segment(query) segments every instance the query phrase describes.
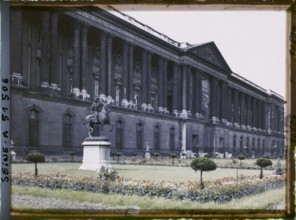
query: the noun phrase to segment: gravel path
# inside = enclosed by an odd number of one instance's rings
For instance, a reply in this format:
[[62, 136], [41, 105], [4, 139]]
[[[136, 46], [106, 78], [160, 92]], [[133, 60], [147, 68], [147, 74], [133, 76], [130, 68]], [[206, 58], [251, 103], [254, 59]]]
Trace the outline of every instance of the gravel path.
[[42, 209], [75, 209], [82, 210], [80, 209], [87, 210], [102, 210], [126, 209], [126, 207], [121, 207], [107, 206], [100, 203], [79, 202], [66, 200], [51, 198], [46, 198], [27, 196], [13, 195], [12, 198], [12, 207], [15, 208], [21, 208]]

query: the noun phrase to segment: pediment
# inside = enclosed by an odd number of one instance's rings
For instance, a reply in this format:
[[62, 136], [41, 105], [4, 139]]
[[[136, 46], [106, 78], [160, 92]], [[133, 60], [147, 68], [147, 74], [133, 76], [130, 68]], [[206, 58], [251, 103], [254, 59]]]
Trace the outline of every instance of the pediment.
[[206, 61], [211, 64], [224, 70], [231, 73], [231, 70], [220, 52], [214, 42], [210, 42], [205, 44], [193, 46], [192, 47], [187, 49], [187, 51], [191, 53], [195, 56], [201, 59]]

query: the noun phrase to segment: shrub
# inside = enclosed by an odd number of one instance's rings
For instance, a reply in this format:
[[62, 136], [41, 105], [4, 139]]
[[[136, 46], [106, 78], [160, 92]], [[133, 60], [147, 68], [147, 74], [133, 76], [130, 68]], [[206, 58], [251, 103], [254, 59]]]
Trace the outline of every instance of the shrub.
[[272, 164], [272, 161], [270, 159], [264, 158], [260, 158], [259, 160], [258, 158], [256, 163], [259, 167], [260, 165], [261, 170], [260, 168], [260, 176], [259, 176], [261, 180], [263, 177], [263, 168], [269, 166], [273, 165]]
[[283, 170], [282, 164], [280, 159], [277, 160], [277, 161], [275, 173], [278, 175], [282, 175], [284, 172], [284, 168]]
[[174, 165], [174, 160], [177, 156], [177, 155], [173, 153], [174, 154], [170, 154], [170, 158], [172, 158], [172, 162]]
[[45, 161], [45, 156], [43, 154], [36, 151], [29, 153], [26, 157], [26, 159], [27, 161], [35, 163], [35, 177], [37, 177], [38, 173], [37, 163], [41, 163]]
[[206, 158], [210, 158], [209, 154], [207, 153], [205, 153], [204, 156]]
[[157, 162], [157, 159], [160, 155], [160, 153], [156, 152], [152, 154], [154, 155], [153, 156]]
[[73, 158], [76, 153], [75, 151], [70, 151], [69, 154], [71, 157], [71, 161], [75, 160], [73, 159], [75, 158]]
[[116, 152], [112, 153], [115, 154], [113, 155], [117, 157], [117, 161], [119, 162], [119, 158], [123, 155], [122, 152]]
[[204, 157], [205, 158], [196, 158], [192, 161], [190, 165], [192, 169], [196, 172], [198, 170], [200, 170], [201, 171], [200, 176], [200, 186], [202, 190], [204, 188], [204, 184], [202, 179], [202, 175], [203, 171], [211, 171], [216, 169], [217, 167], [216, 163], [212, 160]]
[[115, 181], [118, 177], [119, 179], [118, 173], [117, 171], [113, 169], [109, 170], [107, 170], [109, 169], [104, 167], [106, 166], [102, 166], [99, 172], [98, 171], [99, 179], [102, 181]]

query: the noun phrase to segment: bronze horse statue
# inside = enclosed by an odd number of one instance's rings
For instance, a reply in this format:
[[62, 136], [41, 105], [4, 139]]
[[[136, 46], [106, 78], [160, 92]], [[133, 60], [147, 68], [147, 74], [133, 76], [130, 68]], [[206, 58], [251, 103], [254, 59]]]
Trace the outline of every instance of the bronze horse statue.
[[84, 121], [83, 124], [87, 126], [88, 130], [88, 136], [91, 137], [93, 136], [91, 135], [93, 131], [94, 125], [98, 124], [99, 125], [99, 134], [100, 136], [104, 125], [110, 125], [111, 127], [110, 132], [112, 131], [114, 126], [110, 121], [109, 112], [110, 114], [110, 103], [106, 102], [108, 103], [104, 103], [100, 112], [95, 114], [93, 114], [86, 116]]

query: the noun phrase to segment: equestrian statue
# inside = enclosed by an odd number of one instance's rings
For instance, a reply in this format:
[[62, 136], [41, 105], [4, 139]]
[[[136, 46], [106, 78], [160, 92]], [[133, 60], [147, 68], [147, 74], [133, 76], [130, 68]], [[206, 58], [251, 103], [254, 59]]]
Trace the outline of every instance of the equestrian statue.
[[99, 97], [97, 97], [92, 104], [91, 109], [94, 113], [95, 114], [88, 115], [86, 116], [84, 121], [83, 124], [87, 126], [88, 130], [88, 136], [91, 137], [92, 137], [92, 133], [93, 131], [94, 125], [98, 124], [99, 126], [99, 135], [101, 135], [101, 133], [103, 130], [103, 126], [106, 125], [110, 125], [111, 127], [110, 132], [112, 131], [114, 126], [110, 121], [110, 116], [109, 118], [110, 110], [110, 105], [111, 101], [109, 101], [103, 98]]

